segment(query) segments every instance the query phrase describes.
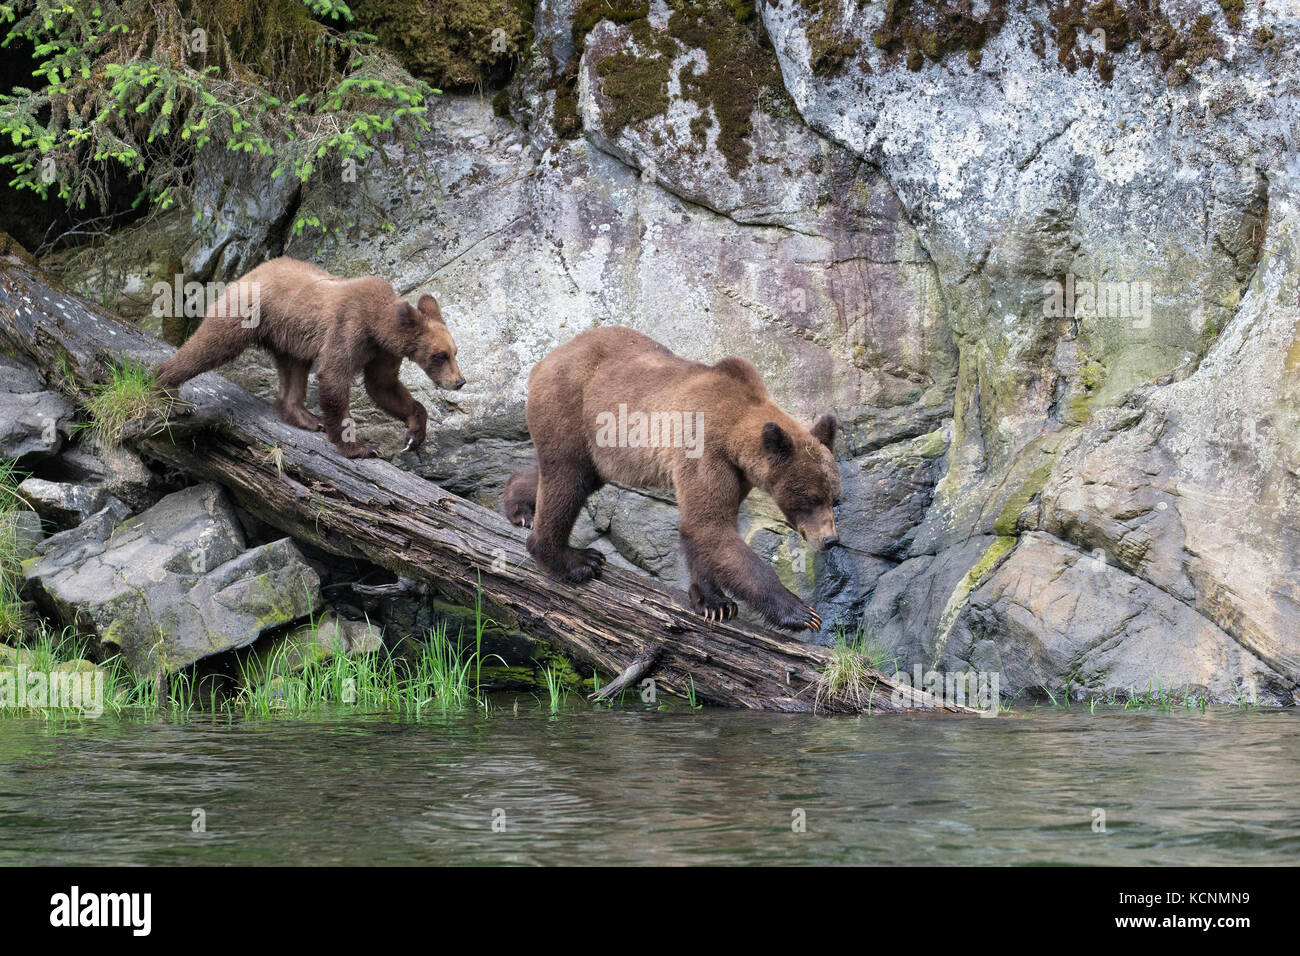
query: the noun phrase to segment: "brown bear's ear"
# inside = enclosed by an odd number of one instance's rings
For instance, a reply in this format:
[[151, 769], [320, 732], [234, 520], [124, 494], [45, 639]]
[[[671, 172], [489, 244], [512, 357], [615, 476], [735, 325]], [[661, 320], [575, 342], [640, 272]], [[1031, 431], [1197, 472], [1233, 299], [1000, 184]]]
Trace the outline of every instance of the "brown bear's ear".
[[764, 453], [775, 462], [780, 462], [790, 457], [794, 451], [793, 441], [787, 433], [775, 422], [768, 422], [763, 426], [762, 437], [762, 445]]
[[830, 412], [821, 416], [814, 424], [810, 430], [812, 435], [829, 450], [834, 450], [834, 444], [839, 425], [837, 417]]
[[440, 307], [435, 298], [429, 294], [424, 294], [419, 299], [417, 305], [418, 309], [436, 321], [442, 321]]
[[404, 327], [408, 327], [415, 324], [416, 320], [415, 312], [409, 304], [403, 300], [399, 300], [396, 305], [396, 316], [399, 326]]

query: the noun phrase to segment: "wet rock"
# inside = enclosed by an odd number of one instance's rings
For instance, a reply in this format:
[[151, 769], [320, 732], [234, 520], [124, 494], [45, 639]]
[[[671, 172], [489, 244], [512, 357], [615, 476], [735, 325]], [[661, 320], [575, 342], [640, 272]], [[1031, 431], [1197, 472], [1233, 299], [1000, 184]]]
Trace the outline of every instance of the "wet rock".
[[267, 642], [260, 642], [252, 651], [251, 660], [246, 661], [244, 669], [249, 673], [287, 675], [299, 673], [310, 663], [322, 662], [336, 656], [354, 656], [377, 653], [384, 650], [383, 631], [369, 622], [346, 620], [330, 611], [313, 624], [305, 625]]
[[137, 454], [125, 447], [105, 448], [90, 439], [68, 449], [59, 456], [58, 465], [60, 470], [68, 473], [68, 479], [80, 484], [100, 486], [112, 497], [123, 502], [133, 511], [141, 511], [155, 504], [162, 496], [158, 478]]
[[25, 564], [24, 577], [44, 610], [58, 621], [94, 636], [109, 654], [119, 649], [135, 671], [149, 673], [159, 667], [174, 671], [210, 655], [250, 644], [262, 633], [304, 617], [321, 604], [318, 577], [289, 538], [247, 550], [236, 515], [224, 492], [214, 485], [199, 485], [167, 496], [149, 510], [116, 526], [106, 538], [89, 535], [47, 546], [44, 555]]
[[111, 499], [102, 509], [72, 528], [52, 535], [35, 544], [33, 551], [40, 556], [53, 550], [70, 559], [99, 550], [115, 528], [131, 516], [130, 509], [123, 503], [115, 499]]
[[67, 528], [78, 524], [110, 503], [110, 496], [104, 487], [73, 482], [58, 482], [34, 477], [23, 480], [18, 487], [18, 493], [46, 523], [54, 527]]
[[12, 359], [0, 355], [0, 460], [21, 459], [30, 456], [46, 456], [56, 453], [62, 445], [69, 430], [74, 408], [68, 397], [48, 389], [33, 370]]
[[1177, 701], [1186, 695], [1218, 702], [1246, 701], [1279, 704], [1291, 702], [1293, 681], [1275, 670], [1192, 607], [1147, 582], [1047, 535], [1036, 533], [1023, 535], [1013, 553], [970, 598], [969, 607], [947, 644], [941, 665], [948, 670], [974, 669], [981, 656], [981, 645], [991, 641], [997, 647], [1003, 693], [1043, 696], [1046, 689], [1059, 696], [1064, 687], [1063, 675], [1085, 695], [1106, 697], [1168, 694]]

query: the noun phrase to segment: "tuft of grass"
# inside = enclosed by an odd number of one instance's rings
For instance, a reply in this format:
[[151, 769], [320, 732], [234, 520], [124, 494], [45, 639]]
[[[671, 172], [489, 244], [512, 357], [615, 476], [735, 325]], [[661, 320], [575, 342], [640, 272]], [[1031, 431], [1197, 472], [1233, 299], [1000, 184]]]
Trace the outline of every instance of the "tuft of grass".
[[876, 673], [896, 665], [896, 658], [876, 639], [875, 635], [860, 623], [853, 636], [849, 637], [842, 625], [838, 626], [836, 639], [830, 650], [831, 657], [815, 682], [814, 712], [826, 701], [836, 700], [848, 703], [856, 709], [869, 711], [877, 683]]
[[555, 670], [553, 666], [548, 665], [543, 674], [543, 678], [548, 692], [550, 710], [551, 714], [557, 714], [565, 700], [567, 700], [568, 692], [564, 685], [561, 677]]
[[156, 413], [161, 415], [169, 404], [165, 398], [155, 393], [155, 371], [131, 360], [112, 366], [108, 381], [91, 387], [90, 397], [83, 404], [90, 419], [89, 430], [104, 447], [115, 447], [121, 444], [131, 426]]
[[25, 509], [26, 503], [16, 489], [22, 477], [17, 471], [15, 460], [0, 461], [0, 639], [21, 635], [24, 623], [23, 605], [21, 598], [21, 553], [17, 522], [19, 512]]

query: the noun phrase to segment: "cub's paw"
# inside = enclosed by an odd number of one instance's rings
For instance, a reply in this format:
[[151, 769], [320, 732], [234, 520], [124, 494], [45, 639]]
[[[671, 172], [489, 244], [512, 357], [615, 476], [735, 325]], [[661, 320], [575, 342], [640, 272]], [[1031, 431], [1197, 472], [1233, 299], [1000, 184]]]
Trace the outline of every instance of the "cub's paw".
[[404, 452], [418, 449], [426, 441], [427, 425], [422, 419], [416, 421], [410, 425], [406, 434], [403, 450]]
[[517, 502], [505, 513], [509, 521], [513, 524], [520, 527], [529, 528], [533, 526], [535, 511], [534, 507], [531, 503]]
[[380, 457], [382, 453], [378, 446], [369, 442], [345, 442], [338, 445], [340, 451], [346, 458], [353, 459]]
[[776, 624], [780, 628], [788, 630], [798, 631], [806, 629], [815, 632], [820, 631], [823, 623], [818, 613], [811, 607], [798, 603], [790, 610], [782, 614]]
[[289, 424], [295, 427], [309, 431], [315, 432], [323, 430], [323, 423], [319, 417], [308, 411], [300, 409], [295, 409], [282, 414], [282, 418]]
[[694, 612], [704, 617], [711, 622], [719, 622], [733, 619], [739, 613], [737, 604], [728, 600], [720, 591], [712, 590], [707, 593], [696, 585], [692, 583], [689, 594], [691, 607]]

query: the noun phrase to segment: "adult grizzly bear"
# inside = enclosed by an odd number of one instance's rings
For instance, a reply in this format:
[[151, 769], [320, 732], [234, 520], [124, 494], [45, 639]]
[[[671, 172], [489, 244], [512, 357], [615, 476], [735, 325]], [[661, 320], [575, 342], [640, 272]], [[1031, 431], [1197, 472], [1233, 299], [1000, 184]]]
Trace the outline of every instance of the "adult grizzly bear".
[[838, 421], [827, 413], [807, 430], [772, 402], [754, 365], [733, 356], [710, 365], [683, 359], [646, 336], [628, 328], [608, 327], [583, 332], [545, 357], [531, 372], [526, 414], [538, 465], [511, 477], [506, 489], [504, 510], [514, 524], [532, 528], [526, 546], [541, 567], [574, 584], [600, 574], [606, 559], [597, 549], [575, 549], [569, 545], [570, 532], [587, 497], [605, 483], [674, 489], [679, 507], [681, 540], [691, 576], [689, 595], [692, 609], [710, 619], [727, 620], [737, 613], [732, 597], [742, 599], [775, 627], [820, 630], [821, 617], [782, 584], [774, 570], [745, 544], [737, 530], [738, 506], [755, 486], [770, 494], [789, 523], [819, 551], [838, 542], [832, 510], [840, 495], [840, 476], [832, 452]]
[[[427, 411], [401, 383], [397, 375], [403, 357], [413, 359], [440, 388], [459, 389], [465, 384], [456, 360], [457, 349], [434, 298], [424, 294], [415, 309], [397, 295], [387, 281], [377, 277], [339, 278], [311, 264], [284, 256], [263, 263], [227, 287], [209, 309], [198, 330], [157, 371], [157, 388], [171, 397], [181, 383], [232, 360], [250, 346], [259, 346], [272, 354], [279, 373], [279, 394], [274, 407], [284, 421], [299, 428], [324, 431], [347, 458], [379, 456], [379, 447], [356, 439], [349, 409], [352, 380], [363, 372], [366, 391], [378, 407], [407, 424], [406, 449], [418, 447], [426, 437]], [[322, 415], [320, 419], [304, 407], [309, 370], [319, 360], [317, 375]]]

